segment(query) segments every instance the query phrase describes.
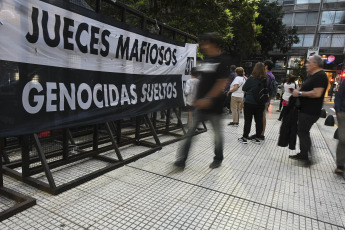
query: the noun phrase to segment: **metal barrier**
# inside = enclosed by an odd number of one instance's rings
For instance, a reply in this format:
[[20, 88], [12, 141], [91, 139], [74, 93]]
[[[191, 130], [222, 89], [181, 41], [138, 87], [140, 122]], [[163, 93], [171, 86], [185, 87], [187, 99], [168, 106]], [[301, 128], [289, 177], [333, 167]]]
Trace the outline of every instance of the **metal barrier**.
[[[42, 190], [55, 195], [67, 190], [117, 168], [146, 156], [161, 149], [165, 145], [181, 140], [186, 132], [181, 117], [182, 112], [178, 107], [164, 111], [164, 119], [157, 119], [157, 113], [136, 117], [84, 127], [75, 127], [67, 129], [50, 131], [17, 137], [7, 137], [8, 144], [1, 155], [5, 164], [2, 168], [5, 173], [15, 178]], [[96, 12], [100, 12], [104, 3], [111, 6], [114, 11], [120, 12], [121, 17], [120, 21], [126, 23], [136, 21], [141, 23], [130, 24], [149, 31], [152, 25], [160, 30], [152, 31], [175, 40], [196, 41], [196, 37], [161, 23], [149, 18], [142, 13], [121, 3], [107, 0], [103, 1], [99, 0], [94, 1], [88, 0], [96, 5]], [[120, 149], [129, 146], [141, 146], [147, 150], [134, 153], [125, 153]], [[207, 131], [206, 127], [203, 123], [203, 128], [197, 130], [195, 134]], [[169, 140], [161, 141], [162, 136], [170, 136]], [[173, 116], [178, 121], [175, 123], [171, 121]], [[115, 19], [115, 15], [109, 15]], [[136, 17], [135, 21], [132, 16]], [[73, 174], [69, 173], [73, 170]]]
[[[2, 170], [0, 170], [0, 201], [1, 199], [0, 206], [0, 222], [36, 204], [36, 200], [28, 196], [23, 195], [11, 189], [9, 189], [4, 187]], [[0, 147], [1, 155], [3, 155], [4, 143], [4, 139], [0, 139]], [[0, 162], [0, 168], [2, 168], [2, 159]]]
[[[20, 150], [21, 159], [6, 164], [2, 167], [5, 173], [15, 178], [42, 190], [55, 195], [67, 190], [101, 175], [115, 169], [137, 160], [159, 150], [165, 145], [178, 141], [184, 138], [185, 131], [181, 116], [177, 109], [164, 111], [165, 119], [157, 119], [157, 113], [152, 114], [150, 119], [148, 115], [119, 121], [110, 122], [84, 127], [77, 127], [69, 129], [58, 130], [36, 134], [21, 136], [20, 141], [15, 143], [20, 143], [20, 149], [16, 148], [12, 145], [10, 149], [18, 149], [12, 152], [17, 158]], [[148, 150], [124, 155], [119, 148], [126, 146], [140, 146]], [[204, 127], [194, 133], [198, 134], [207, 131], [205, 124]], [[78, 175], [70, 175], [68, 172], [72, 170], [80, 171]], [[164, 136], [170, 136], [171, 138], [161, 143], [160, 138]], [[172, 115], [171, 112], [175, 115], [176, 123], [171, 122]], [[6, 158], [11, 159], [11, 154]]]

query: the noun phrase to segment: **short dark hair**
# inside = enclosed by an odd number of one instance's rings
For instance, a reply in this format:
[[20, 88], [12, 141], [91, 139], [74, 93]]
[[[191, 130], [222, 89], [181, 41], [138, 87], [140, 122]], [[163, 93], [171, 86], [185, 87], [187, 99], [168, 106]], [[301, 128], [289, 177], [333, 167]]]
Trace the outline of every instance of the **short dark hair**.
[[230, 68], [231, 71], [235, 71], [236, 70], [236, 66], [235, 65], [231, 65]]
[[197, 74], [198, 72], [196, 67], [192, 67], [191, 71], [190, 72], [192, 76], [197, 76]]
[[219, 47], [221, 47], [223, 41], [222, 38], [219, 33], [215, 32], [211, 32], [209, 33], [205, 33], [199, 36], [199, 43], [207, 43], [207, 42], [215, 44]]
[[264, 60], [264, 65], [267, 66], [268, 70], [271, 71], [274, 65], [272, 61], [270, 60], [266, 60], [265, 62]]

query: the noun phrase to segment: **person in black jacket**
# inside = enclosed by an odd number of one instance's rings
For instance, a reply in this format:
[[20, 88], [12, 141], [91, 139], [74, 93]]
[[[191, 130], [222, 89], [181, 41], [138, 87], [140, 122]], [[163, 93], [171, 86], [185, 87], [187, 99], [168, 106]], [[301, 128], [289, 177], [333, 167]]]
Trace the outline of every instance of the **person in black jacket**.
[[284, 112], [282, 116], [283, 121], [280, 128], [280, 132], [278, 142], [278, 146], [283, 147], [287, 147], [288, 145], [290, 150], [295, 150], [297, 137], [297, 128], [298, 114], [298, 110], [296, 106], [296, 102], [299, 98], [291, 97], [289, 99], [288, 105], [284, 107]]
[[299, 97], [300, 101], [300, 109], [298, 119], [298, 135], [300, 142], [300, 153], [294, 155], [290, 155], [289, 158], [297, 160], [302, 160], [310, 162], [308, 155], [311, 149], [311, 144], [310, 131], [313, 124], [318, 120], [320, 116], [324, 98], [325, 92], [327, 88], [328, 84], [328, 79], [326, 74], [322, 67], [323, 67], [323, 62], [322, 58], [318, 55], [312, 55], [308, 60], [306, 65], [307, 71], [310, 75], [302, 85], [300, 90], [295, 89], [293, 92], [293, 97]]
[[263, 128], [263, 113], [265, 108], [265, 104], [258, 104], [254, 96], [254, 91], [262, 81], [265, 81], [265, 84], [267, 84], [267, 78], [264, 64], [262, 62], [258, 62], [255, 66], [251, 75], [245, 83], [242, 88], [242, 89], [246, 94], [244, 102], [244, 127], [243, 136], [240, 138], [238, 138], [238, 141], [244, 144], [247, 144], [251, 127], [252, 119], [254, 117], [256, 125], [256, 133], [255, 138], [251, 139], [254, 143], [259, 144], [261, 143], [260, 139]]
[[336, 112], [338, 124], [338, 139], [339, 141], [337, 146], [336, 155], [336, 162], [337, 168], [335, 169], [335, 173], [339, 173], [340, 174], [344, 173], [345, 155], [345, 80], [343, 79], [340, 85], [338, 92], [336, 93], [334, 107]]

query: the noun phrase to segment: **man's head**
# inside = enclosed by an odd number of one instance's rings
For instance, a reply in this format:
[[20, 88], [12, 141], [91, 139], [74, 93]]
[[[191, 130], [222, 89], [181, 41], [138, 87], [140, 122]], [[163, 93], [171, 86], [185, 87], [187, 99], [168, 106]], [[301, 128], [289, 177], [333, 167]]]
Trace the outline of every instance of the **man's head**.
[[323, 61], [321, 57], [322, 56], [316, 55], [314, 55], [310, 57], [309, 58], [307, 62], [306, 67], [307, 72], [311, 74], [315, 73], [315, 71], [320, 70], [318, 69], [323, 68]]
[[192, 68], [190, 73], [192, 78], [196, 78], [198, 73], [197, 70], [197, 69], [198, 68], [194, 67]]
[[230, 68], [230, 69], [231, 72], [235, 72], [236, 68], [236, 66], [235, 65], [231, 65]]
[[272, 61], [271, 60], [268, 60], [264, 61], [264, 63], [266, 72], [269, 71], [271, 71], [274, 65]]
[[222, 40], [221, 36], [217, 33], [215, 32], [211, 32], [213, 33], [206, 33], [199, 36], [199, 44], [200, 50], [205, 56], [210, 57], [217, 56], [220, 54], [221, 50], [221, 46]]

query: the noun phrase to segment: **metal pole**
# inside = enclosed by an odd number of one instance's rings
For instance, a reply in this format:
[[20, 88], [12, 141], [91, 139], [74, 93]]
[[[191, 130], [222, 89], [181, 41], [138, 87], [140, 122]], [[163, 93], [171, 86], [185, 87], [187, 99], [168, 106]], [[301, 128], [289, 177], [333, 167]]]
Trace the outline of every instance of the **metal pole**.
[[96, 0], [96, 12], [99, 13], [101, 12], [101, 0]]

